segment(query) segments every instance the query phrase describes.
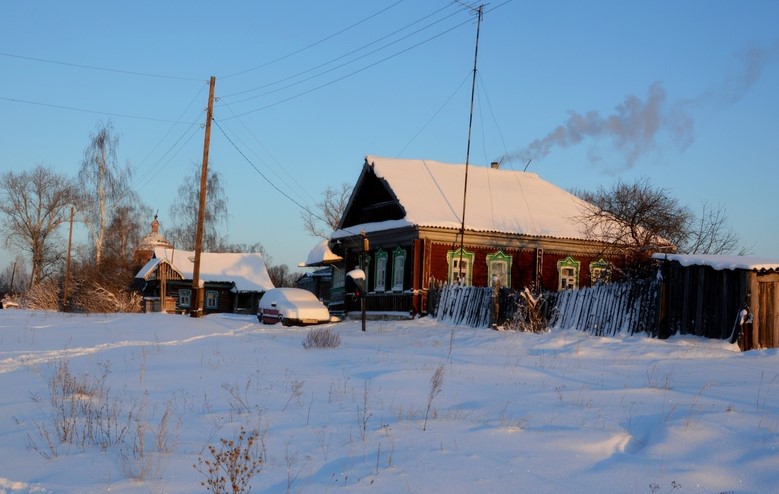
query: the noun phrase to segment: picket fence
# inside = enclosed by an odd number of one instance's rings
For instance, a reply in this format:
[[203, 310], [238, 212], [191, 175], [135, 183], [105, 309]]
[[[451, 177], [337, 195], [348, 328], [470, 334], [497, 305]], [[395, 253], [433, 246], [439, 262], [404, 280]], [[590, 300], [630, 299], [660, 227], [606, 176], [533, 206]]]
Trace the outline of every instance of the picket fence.
[[656, 280], [634, 280], [600, 285], [580, 289], [561, 291], [554, 295], [555, 299], [553, 315], [549, 323], [550, 329], [578, 329], [597, 336], [613, 336], [620, 333], [627, 334], [643, 333], [657, 337], [658, 323], [658, 306], [660, 282]]
[[[658, 320], [659, 280], [634, 280], [593, 286], [580, 289], [543, 293], [548, 307], [550, 329], [577, 329], [598, 336], [613, 336], [620, 333], [629, 334], [645, 333], [652, 336], [657, 336]], [[522, 298], [504, 288], [497, 300], [504, 301], [499, 311], [493, 311], [493, 289], [485, 287], [465, 287], [457, 285], [446, 285], [435, 290], [430, 297], [430, 313], [440, 321], [452, 324], [478, 328], [491, 326], [493, 322], [499, 325], [513, 314], [514, 307], [507, 307], [506, 300], [517, 301]], [[498, 314], [498, 321], [491, 321], [492, 314]]]
[[431, 313], [440, 321], [455, 325], [467, 326], [476, 328], [481, 327], [489, 327], [490, 321], [492, 289], [488, 287], [474, 287], [455, 285], [446, 285], [437, 289], [437, 293], [431, 297], [434, 301]]

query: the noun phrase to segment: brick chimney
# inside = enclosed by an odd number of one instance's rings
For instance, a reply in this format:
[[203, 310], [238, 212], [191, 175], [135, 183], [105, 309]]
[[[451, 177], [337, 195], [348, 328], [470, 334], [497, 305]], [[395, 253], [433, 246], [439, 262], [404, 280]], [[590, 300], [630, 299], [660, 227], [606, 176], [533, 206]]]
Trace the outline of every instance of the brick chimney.
[[496, 161], [492, 161], [490, 166], [491, 166], [492, 169], [499, 169], [500, 163]]

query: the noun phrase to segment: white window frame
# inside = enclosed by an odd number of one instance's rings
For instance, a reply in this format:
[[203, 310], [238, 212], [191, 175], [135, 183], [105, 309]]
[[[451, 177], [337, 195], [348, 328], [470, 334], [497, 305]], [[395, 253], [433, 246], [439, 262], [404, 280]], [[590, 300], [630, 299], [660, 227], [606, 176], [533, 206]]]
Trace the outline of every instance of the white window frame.
[[178, 289], [178, 306], [181, 307], [187, 307], [187, 308], [191, 307], [192, 289]]
[[579, 277], [581, 262], [575, 260], [570, 256], [557, 262], [558, 276], [558, 290], [575, 289], [579, 289]]
[[[475, 255], [474, 253], [469, 252], [463, 248], [447, 252], [447, 260], [449, 268], [448, 279], [450, 284], [457, 284], [459, 283], [466, 286], [472, 286], [472, 268]], [[461, 258], [465, 267], [463, 271], [463, 279], [459, 280], [460, 267], [459, 265]]]
[[219, 296], [218, 291], [214, 290], [207, 290], [205, 294], [205, 309], [214, 309], [218, 308], [218, 302]]
[[393, 275], [392, 292], [402, 292], [404, 287], [405, 264], [406, 258], [406, 250], [399, 246], [393, 251]]
[[590, 277], [590, 282], [592, 286], [599, 282], [606, 283], [610, 283], [611, 273], [611, 265], [602, 258], [597, 261], [589, 263]]
[[499, 250], [493, 254], [488, 254], [486, 257], [486, 261], [488, 269], [488, 284], [492, 287], [493, 280], [493, 276], [497, 275], [501, 287], [505, 287], [510, 288], [511, 280], [512, 256], [507, 255], [501, 250]]
[[378, 249], [375, 254], [376, 261], [375, 266], [375, 281], [374, 290], [378, 293], [382, 293], [386, 291], [386, 271], [388, 259], [388, 253], [382, 249]]

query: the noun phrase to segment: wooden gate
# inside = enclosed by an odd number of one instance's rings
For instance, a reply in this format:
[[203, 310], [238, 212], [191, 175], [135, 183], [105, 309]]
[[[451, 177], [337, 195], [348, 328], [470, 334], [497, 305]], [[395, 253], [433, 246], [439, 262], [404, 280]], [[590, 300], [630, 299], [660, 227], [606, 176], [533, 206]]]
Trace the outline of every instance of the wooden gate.
[[779, 347], [779, 275], [773, 274], [757, 277], [757, 304], [755, 317], [757, 322], [755, 340], [760, 348], [775, 348]]

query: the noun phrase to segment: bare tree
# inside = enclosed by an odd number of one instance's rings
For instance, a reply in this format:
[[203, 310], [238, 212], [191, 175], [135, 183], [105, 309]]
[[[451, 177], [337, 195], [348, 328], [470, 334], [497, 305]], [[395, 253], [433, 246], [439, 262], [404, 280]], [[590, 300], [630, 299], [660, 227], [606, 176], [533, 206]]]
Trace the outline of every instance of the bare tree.
[[649, 270], [651, 254], [658, 251], [672, 251], [691, 254], [729, 254], [737, 251], [744, 253], [739, 237], [727, 224], [727, 217], [723, 208], [704, 202], [699, 216], [670, 195], [666, 189], [655, 188], [646, 177], [629, 184], [620, 180], [609, 189], [601, 187], [594, 193], [576, 192], [587, 204], [583, 206], [580, 221], [588, 237], [605, 242], [607, 253], [624, 256], [628, 274], [646, 275]]
[[225, 253], [261, 253], [267, 265], [270, 261], [270, 257], [262, 244], [258, 242], [253, 244], [241, 243], [223, 243], [218, 246], [218, 251]]
[[7, 266], [4, 272], [0, 273], [0, 300], [5, 293], [12, 294], [21, 293], [26, 285], [28, 284], [29, 276], [24, 258], [18, 254], [13, 261]]
[[322, 193], [322, 200], [315, 205], [315, 211], [305, 211], [301, 213], [301, 217], [304, 223], [304, 230], [312, 236], [324, 239], [329, 239], [332, 233], [336, 230], [347, 205], [351, 194], [352, 188], [348, 183], [342, 183], [339, 187], [328, 186]]
[[297, 280], [302, 274], [298, 272], [291, 272], [286, 264], [268, 266], [268, 273], [272, 283], [276, 287], [294, 287]]
[[719, 205], [713, 205], [708, 202], [703, 202], [701, 206], [701, 213], [690, 224], [688, 234], [682, 249], [687, 254], [745, 254], [746, 250], [741, 244], [740, 236], [727, 225], [727, 216], [723, 206]]
[[152, 216], [152, 209], [138, 200], [117, 206], [112, 212], [105, 233], [104, 257], [120, 260], [124, 262], [131, 262], [133, 258], [133, 248], [139, 244], [146, 232], [148, 225], [144, 220]]
[[0, 192], [2, 196], [0, 203], [0, 212], [5, 216], [1, 228], [7, 246], [31, 255], [30, 287], [36, 284], [48, 276], [54, 267], [64, 256], [65, 249], [57, 230], [60, 225], [69, 220], [69, 207], [76, 203], [78, 194], [71, 180], [42, 165], [38, 165], [30, 172], [15, 173], [11, 171], [4, 173], [0, 179]]
[[[197, 163], [193, 169], [193, 173], [185, 177], [178, 189], [176, 199], [170, 208], [170, 217], [173, 224], [171, 228], [167, 230], [168, 239], [179, 249], [188, 250], [195, 250], [199, 205], [201, 165]], [[221, 175], [209, 166], [206, 189], [206, 209], [204, 218], [203, 251], [215, 251], [225, 243], [218, 230], [220, 223], [227, 224], [228, 212], [227, 198], [221, 182]]]
[[103, 254], [107, 230], [112, 217], [110, 209], [128, 198], [129, 194], [127, 190], [132, 171], [128, 165], [121, 167], [117, 161], [118, 136], [114, 132], [111, 122], [98, 124], [95, 134], [91, 136], [90, 143], [85, 150], [78, 178], [81, 191], [89, 200], [83, 201], [80, 213], [89, 232], [92, 240], [96, 265], [100, 265]]
[[590, 238], [604, 243], [607, 254], [624, 256], [625, 270], [628, 275], [643, 276], [649, 272], [651, 255], [658, 250], [676, 250], [687, 238], [689, 225], [693, 217], [691, 210], [682, 205], [664, 189], [654, 188], [647, 178], [641, 178], [630, 184], [619, 179], [609, 190], [601, 186], [594, 192], [576, 192], [585, 202], [581, 209], [580, 222], [585, 233]]

